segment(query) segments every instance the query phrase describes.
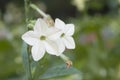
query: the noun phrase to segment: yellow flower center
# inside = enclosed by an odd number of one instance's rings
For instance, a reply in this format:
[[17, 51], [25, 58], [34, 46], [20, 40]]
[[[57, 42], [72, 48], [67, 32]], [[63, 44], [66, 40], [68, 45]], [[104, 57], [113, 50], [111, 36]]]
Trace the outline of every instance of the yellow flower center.
[[62, 33], [60, 37], [64, 37], [65, 35], [65, 33]]
[[45, 40], [47, 38], [44, 36], [40, 36], [40, 40]]

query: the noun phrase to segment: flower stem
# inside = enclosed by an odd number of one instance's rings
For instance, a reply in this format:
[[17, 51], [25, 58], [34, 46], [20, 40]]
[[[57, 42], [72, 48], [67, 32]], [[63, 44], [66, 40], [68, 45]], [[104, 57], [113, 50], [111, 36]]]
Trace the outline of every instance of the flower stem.
[[34, 4], [30, 4], [30, 7], [35, 10], [40, 14], [50, 27], [52, 26], [53, 27], [54, 26], [54, 22], [51, 16], [45, 13]]
[[39, 14], [45, 18], [47, 18], [49, 16], [46, 14], [34, 4], [30, 4], [30, 7], [34, 9], [39, 13], [41, 13]]
[[72, 64], [72, 61], [66, 56], [63, 54], [62, 55], [61, 53], [60, 58], [64, 60], [67, 66], [68, 69]]
[[65, 62], [69, 60], [69, 58], [63, 54], [60, 55], [60, 56]]
[[[28, 56], [26, 60], [28, 61], [28, 64], [25, 64], [28, 66], [26, 72], [27, 70], [26, 75], [27, 73], [27, 78], [28, 80], [32, 80], [31, 68], [30, 63], [30, 57], [29, 50], [29, 46], [27, 46], [27, 54]], [[29, 17], [29, 11], [30, 5], [29, 7], [30, 3], [30, 0], [24, 0], [25, 6], [25, 15], [26, 27], [28, 25]]]
[[30, 5], [29, 7], [30, 1], [31, 0], [24, 0], [25, 6], [25, 16], [26, 20], [25, 18], [26, 22], [26, 26], [27, 25], [29, 18], [29, 11]]

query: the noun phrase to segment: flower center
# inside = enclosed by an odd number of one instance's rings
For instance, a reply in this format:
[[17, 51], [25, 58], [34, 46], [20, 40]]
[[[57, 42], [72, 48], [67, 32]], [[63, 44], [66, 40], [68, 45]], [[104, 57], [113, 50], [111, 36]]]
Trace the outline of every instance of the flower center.
[[40, 36], [40, 40], [45, 40], [47, 38], [44, 36]]
[[64, 37], [65, 35], [65, 33], [62, 33], [60, 37]]

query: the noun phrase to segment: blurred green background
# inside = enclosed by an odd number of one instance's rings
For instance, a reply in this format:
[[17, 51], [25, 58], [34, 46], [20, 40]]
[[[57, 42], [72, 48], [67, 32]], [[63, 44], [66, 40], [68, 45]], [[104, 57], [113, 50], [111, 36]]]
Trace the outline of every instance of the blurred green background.
[[[76, 27], [75, 28], [75, 33], [73, 37], [74, 37], [76, 44], [76, 49], [74, 50], [66, 50], [64, 54], [70, 57], [70, 58], [73, 62], [73, 66], [81, 72], [81, 74], [74, 74], [67, 76], [58, 77], [50, 79], [44, 79], [47, 80], [120, 80], [120, 26], [120, 0], [31, 0], [31, 1], [44, 11], [49, 14], [55, 19], [55, 18], [59, 18], [61, 19], [67, 23], [74, 23]], [[22, 0], [0, 0], [0, 80], [23, 80], [24, 74], [24, 69], [22, 64], [21, 49], [22, 44], [21, 35], [28, 30], [25, 25], [24, 5], [24, 1]], [[55, 56], [52, 56], [48, 57], [52, 59], [45, 58], [48, 59], [48, 64], [51, 63], [54, 65], [58, 65], [59, 64], [64, 63], [61, 59]], [[41, 16], [35, 11], [31, 9], [31, 19], [36, 19]], [[50, 65], [45, 65], [48, 66]]]

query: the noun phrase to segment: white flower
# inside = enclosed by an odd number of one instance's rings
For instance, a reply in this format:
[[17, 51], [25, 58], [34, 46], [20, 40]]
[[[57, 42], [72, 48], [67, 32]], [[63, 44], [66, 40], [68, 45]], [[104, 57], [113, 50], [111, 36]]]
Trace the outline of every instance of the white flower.
[[33, 59], [36, 61], [40, 60], [44, 55], [46, 51], [50, 54], [53, 55], [59, 56], [61, 54], [57, 51], [59, 51], [58, 48], [59, 50], [57, 43], [56, 45], [55, 41], [51, 40], [58, 37], [58, 29], [56, 29], [53, 27], [49, 28], [47, 24], [44, 20], [40, 19], [39, 18], [36, 22], [34, 27], [33, 30], [31, 30], [22, 35], [22, 39], [28, 44], [32, 46], [31, 52], [32, 54]]
[[61, 30], [60, 34], [61, 32], [61, 34], [58, 40], [57, 39], [57, 44], [59, 44], [59, 52], [61, 53], [65, 50], [65, 46], [67, 49], [74, 49], [75, 47], [75, 43], [73, 38], [72, 37], [73, 33], [74, 35], [74, 24], [66, 24], [62, 21], [59, 19], [55, 19], [55, 27]]

